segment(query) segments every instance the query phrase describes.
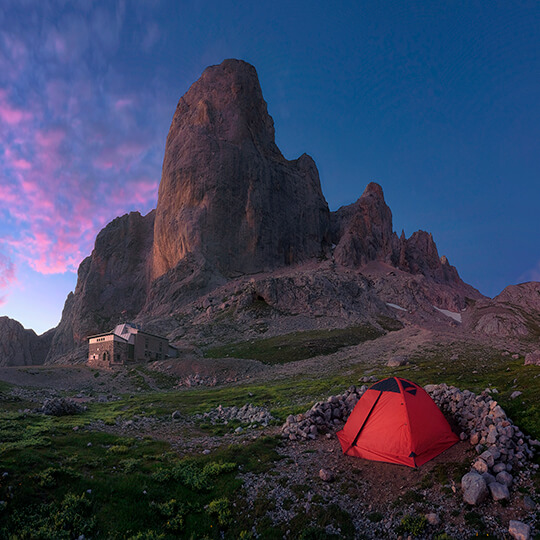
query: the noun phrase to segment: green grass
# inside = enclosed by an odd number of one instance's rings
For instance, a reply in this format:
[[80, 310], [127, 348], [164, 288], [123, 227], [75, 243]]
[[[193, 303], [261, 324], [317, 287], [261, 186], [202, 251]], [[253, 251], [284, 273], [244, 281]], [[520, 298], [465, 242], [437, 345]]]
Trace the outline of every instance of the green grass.
[[258, 360], [268, 364], [281, 364], [334, 353], [340, 349], [380, 337], [383, 333], [372, 326], [366, 325], [340, 329], [304, 331], [258, 340], [249, 341], [209, 348], [205, 353], [208, 358], [218, 358], [229, 357]]
[[[261, 438], [249, 444], [223, 448], [208, 455], [182, 458], [173, 453], [167, 443], [146, 438], [141, 440], [98, 432], [73, 432], [68, 426], [54, 425], [53, 419], [12, 414], [0, 428], [0, 437], [20, 438], [25, 443], [4, 444], [0, 453], [2, 471], [8, 475], [0, 477], [0, 499], [8, 502], [0, 512], [0, 538], [75, 538], [80, 534], [110, 538], [128, 538], [142, 531], [147, 538], [154, 534], [164, 534], [164, 538], [187, 537], [218, 538], [220, 529], [226, 531], [231, 539], [241, 533], [232, 526], [235, 508], [231, 501], [238, 499], [241, 482], [236, 477], [239, 469], [248, 472], [265, 473], [279, 457], [275, 450], [278, 440], [273, 438]], [[40, 438], [45, 430], [48, 436]], [[28, 430], [33, 436], [25, 436]]]

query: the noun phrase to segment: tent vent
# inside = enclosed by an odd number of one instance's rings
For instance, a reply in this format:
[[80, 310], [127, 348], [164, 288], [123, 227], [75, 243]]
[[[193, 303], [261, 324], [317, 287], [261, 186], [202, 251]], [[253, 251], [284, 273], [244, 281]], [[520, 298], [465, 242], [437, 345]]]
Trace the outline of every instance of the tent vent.
[[401, 393], [397, 382], [395, 378], [389, 378], [384, 380], [383, 380], [370, 387], [370, 390], [378, 390], [383, 392], [387, 391], [390, 392]]

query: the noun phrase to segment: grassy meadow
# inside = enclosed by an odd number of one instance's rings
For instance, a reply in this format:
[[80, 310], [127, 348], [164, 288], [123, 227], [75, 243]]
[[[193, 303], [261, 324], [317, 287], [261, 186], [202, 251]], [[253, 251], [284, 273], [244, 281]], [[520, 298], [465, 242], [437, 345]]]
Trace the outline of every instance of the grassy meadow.
[[[178, 410], [185, 419], [219, 406], [241, 406], [248, 402], [269, 408], [279, 424], [288, 414], [303, 412], [316, 401], [341, 392], [367, 374], [379, 377], [398, 375], [423, 384], [444, 382], [479, 392], [489, 387], [498, 389], [496, 398], [517, 425], [536, 438], [540, 438], [540, 369], [523, 365], [523, 359], [514, 360], [493, 349], [456, 342], [450, 346], [433, 346], [412, 357], [409, 365], [396, 368], [353, 365], [331, 377], [302, 376], [262, 384], [255, 383], [216, 388], [172, 389], [168, 378], [155, 378], [161, 389], [151, 391], [144, 387], [135, 395], [123, 395], [118, 401], [90, 403], [87, 410], [74, 416], [52, 417], [25, 411], [37, 405], [11, 395], [9, 385], [0, 383], [0, 539], [48, 539], [77, 538], [82, 534], [87, 538], [136, 539], [201, 538], [252, 538], [253, 513], [247, 512], [239, 471], [271, 475], [274, 463], [281, 459], [277, 451], [282, 442], [279, 438], [265, 435], [260, 427], [256, 437], [245, 438], [237, 444], [223, 443], [207, 454], [179, 455], [169, 443], [150, 436], [119, 436], [100, 431], [96, 426], [99, 421], [111, 426], [120, 419], [128, 420], [136, 416], [172, 421], [171, 413]], [[295, 342], [302, 351], [313, 336], [289, 336], [281, 358], [277, 341], [267, 340], [252, 344], [260, 356], [272, 353], [276, 362], [285, 362], [294, 357]], [[322, 525], [328, 521], [328, 510], [321, 506], [309, 528], [304, 521], [288, 524], [293, 538], [326, 538]], [[186, 438], [196, 435], [220, 438], [225, 433], [231, 433], [238, 424], [233, 422], [228, 426], [213, 426], [196, 423], [184, 432]], [[268, 523], [256, 532], [263, 538], [282, 538], [284, 531]], [[351, 535], [350, 516], [334, 511], [330, 519], [343, 523], [344, 536]], [[520, 390], [523, 394], [512, 401], [510, 393]], [[540, 493], [540, 479], [536, 477], [537, 489]], [[133, 376], [152, 376], [144, 372]]]

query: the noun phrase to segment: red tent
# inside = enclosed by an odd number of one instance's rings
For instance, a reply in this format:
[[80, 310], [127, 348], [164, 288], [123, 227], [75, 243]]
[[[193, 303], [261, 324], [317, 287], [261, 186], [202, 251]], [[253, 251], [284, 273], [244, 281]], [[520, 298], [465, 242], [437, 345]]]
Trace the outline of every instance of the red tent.
[[372, 460], [401, 464], [413, 467], [422, 465], [456, 443], [459, 439], [451, 430], [450, 426], [437, 406], [425, 390], [413, 382], [397, 377], [392, 377], [377, 382], [364, 393], [349, 417], [343, 429], [337, 433], [340, 443], [345, 454]]

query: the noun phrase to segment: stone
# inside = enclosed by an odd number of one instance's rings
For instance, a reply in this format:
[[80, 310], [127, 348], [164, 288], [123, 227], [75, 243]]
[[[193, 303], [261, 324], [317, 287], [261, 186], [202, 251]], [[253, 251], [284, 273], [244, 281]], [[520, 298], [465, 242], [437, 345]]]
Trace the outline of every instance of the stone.
[[525, 365], [533, 365], [540, 366], [540, 349], [535, 351], [527, 354], [526, 354], [524, 362]]
[[515, 399], [523, 394], [522, 393], [521, 391], [515, 391], [510, 395], [510, 399]]
[[322, 481], [327, 482], [331, 482], [335, 479], [334, 473], [326, 469], [321, 469], [319, 472], [319, 476]]
[[404, 356], [395, 356], [388, 360], [388, 361], [386, 365], [389, 367], [397, 367], [402, 366], [408, 364], [408, 357]]
[[497, 482], [493, 482], [488, 485], [491, 495], [494, 501], [508, 500], [510, 496], [509, 491], [507, 486]]
[[528, 510], [532, 511], [537, 509], [537, 505], [534, 501], [529, 495], [525, 495], [523, 498], [524, 507]]
[[531, 530], [530, 526], [520, 521], [516, 520], [510, 520], [509, 525], [509, 529], [508, 529], [510, 536], [516, 540], [531, 540]]
[[497, 474], [503, 471], [506, 471], [506, 464], [504, 463], [496, 463], [493, 467], [493, 471], [496, 475]]
[[438, 514], [434, 513], [429, 513], [425, 515], [425, 517], [428, 523], [433, 526], [438, 526], [441, 522], [439, 517]]
[[173, 420], [177, 420], [181, 419], [181, 413], [177, 410], [175, 410], [172, 414], [171, 416]]
[[488, 485], [496, 481], [496, 479], [493, 475], [488, 472], [482, 474], [482, 479], [483, 477], [485, 481], [487, 485]]
[[493, 467], [494, 463], [494, 458], [493, 454], [489, 451], [485, 451], [478, 457], [481, 459], [486, 463], [489, 468]]
[[505, 471], [500, 471], [496, 476], [496, 481], [501, 484], [506, 485], [504, 486], [510, 487], [513, 481], [513, 477], [512, 476], [509, 472]]
[[483, 459], [479, 458], [474, 461], [474, 462], [472, 466], [479, 474], [482, 474], [487, 473], [489, 468], [487, 464]]
[[485, 481], [480, 474], [471, 471], [463, 476], [461, 480], [461, 486], [463, 493], [463, 498], [465, 502], [471, 505], [477, 505], [484, 501], [488, 494], [488, 489]]

